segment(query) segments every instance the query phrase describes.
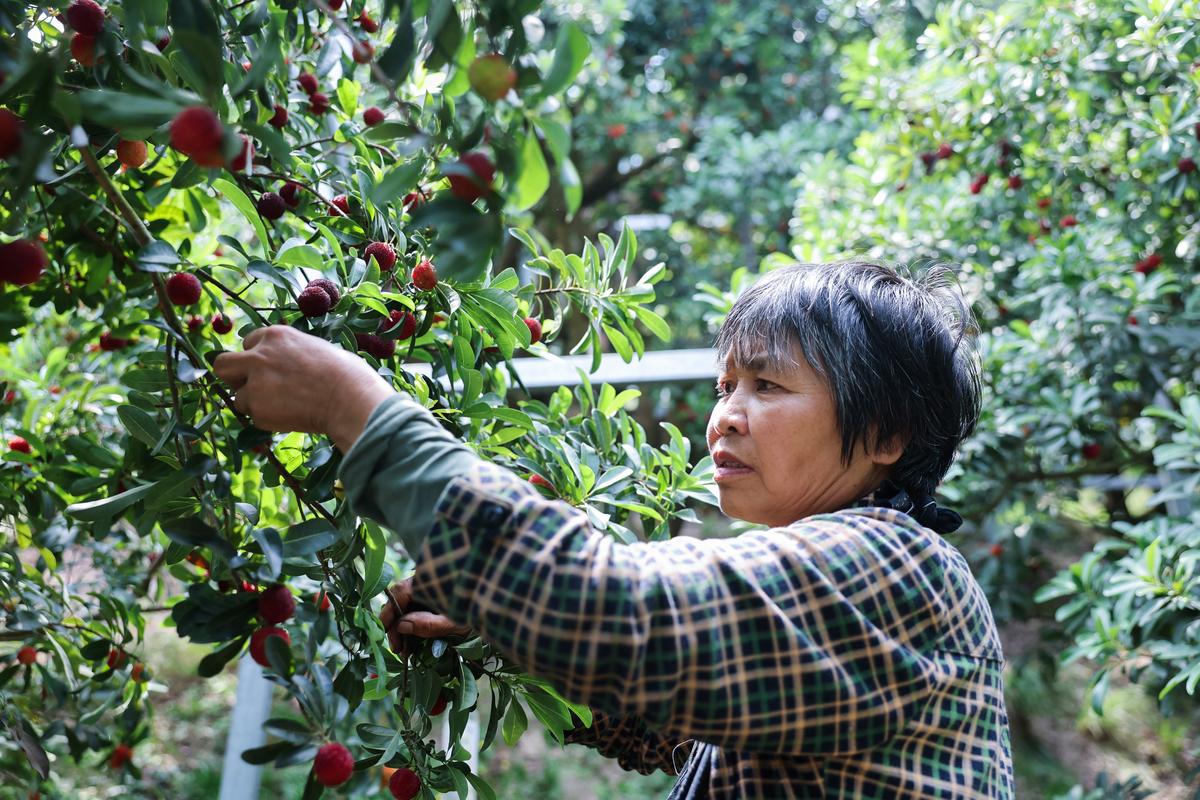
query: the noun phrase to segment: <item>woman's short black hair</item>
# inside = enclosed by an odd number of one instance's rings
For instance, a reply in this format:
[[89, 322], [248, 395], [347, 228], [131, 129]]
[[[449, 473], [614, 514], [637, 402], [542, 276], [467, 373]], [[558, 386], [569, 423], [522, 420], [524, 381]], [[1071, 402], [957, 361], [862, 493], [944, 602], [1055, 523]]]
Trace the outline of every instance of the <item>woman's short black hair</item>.
[[855, 260], [826, 264], [796, 264], [770, 271], [736, 300], [718, 335], [716, 347], [722, 363], [746, 364], [751, 358], [762, 357], [777, 367], [794, 364], [797, 344], [807, 362], [830, 387], [835, 403], [842, 442], [842, 459], [847, 465], [859, 442], [870, 452], [877, 444], [898, 440], [905, 446], [888, 477], [912, 494], [932, 494], [953, 462], [958, 446], [974, 429], [980, 413], [980, 369], [973, 341], [979, 330], [950, 268], [938, 265], [917, 273], [873, 261]]

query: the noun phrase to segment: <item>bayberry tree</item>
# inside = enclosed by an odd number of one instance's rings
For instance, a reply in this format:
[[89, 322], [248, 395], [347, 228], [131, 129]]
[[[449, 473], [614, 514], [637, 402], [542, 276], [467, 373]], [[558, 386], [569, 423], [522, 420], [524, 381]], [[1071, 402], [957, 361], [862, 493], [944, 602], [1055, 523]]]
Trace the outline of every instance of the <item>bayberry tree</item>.
[[[459, 739], [472, 714], [488, 712], [482, 745], [517, 739], [528, 725], [525, 707], [556, 736], [591, 714], [517, 669], [479, 638], [409, 642], [402, 653], [390, 652], [377, 616], [385, 588], [411, 565], [382, 529], [353, 517], [334, 478], [341, 457], [327, 440], [298, 434], [272, 438], [235, 410], [228, 392], [209, 372], [212, 357], [262, 325], [287, 324], [363, 354], [397, 388], [414, 396], [479, 454], [529, 475], [542, 490], [585, 509], [594, 525], [623, 540], [666, 537], [672, 519], [691, 514], [684, 503], [711, 497], [679, 431], [657, 449], [624, 409], [638, 394], [589, 384], [536, 401], [522, 391], [512, 358], [546, 353], [572, 314], [583, 321], [565, 348], [598, 356], [606, 345], [628, 360], [670, 330], [652, 306], [663, 267], [635, 274], [636, 237], [628, 230], [564, 253], [531, 226], [535, 211], [568, 218], [580, 206], [581, 188], [573, 166], [571, 118], [561, 100], [590, 55], [589, 39], [575, 24], [537, 20], [538, 0], [372, 3], [327, 0], [233, 3], [72, 0], [69, 6], [7, 5], [0, 9], [0, 341], [5, 448], [0, 485], [0, 589], [13, 661], [0, 670], [0, 709], [14, 745], [0, 756], [5, 786], [54, 787], [48, 752], [110, 767], [109, 782], [138, 780], [137, 745], [149, 735], [148, 671], [138, 655], [150, 609], [168, 607], [178, 635], [212, 647], [199, 672], [213, 677], [246, 650], [295, 702], [296, 716], [269, 720], [270, 743], [243, 756], [256, 763], [313, 764], [304, 796], [366, 791], [379, 781], [367, 768], [387, 764], [396, 798], [490, 789], [469, 768]], [[440, 715], [448, 715], [450, 745], [441, 749], [428, 735]], [[67, 579], [66, 563], [84, 564], [88, 580]]]

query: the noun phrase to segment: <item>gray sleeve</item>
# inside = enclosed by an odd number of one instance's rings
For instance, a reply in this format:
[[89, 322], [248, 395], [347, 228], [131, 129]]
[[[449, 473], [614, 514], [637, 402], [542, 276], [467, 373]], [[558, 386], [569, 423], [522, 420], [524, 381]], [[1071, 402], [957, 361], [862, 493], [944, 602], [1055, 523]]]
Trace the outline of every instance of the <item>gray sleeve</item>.
[[418, 553], [433, 524], [434, 509], [445, 487], [453, 478], [466, 472], [479, 458], [441, 426], [429, 411], [404, 394], [396, 394], [380, 403], [371, 414], [362, 433], [345, 456], [338, 475], [344, 487], [346, 498], [355, 514], [373, 519], [396, 533], [410, 555]]

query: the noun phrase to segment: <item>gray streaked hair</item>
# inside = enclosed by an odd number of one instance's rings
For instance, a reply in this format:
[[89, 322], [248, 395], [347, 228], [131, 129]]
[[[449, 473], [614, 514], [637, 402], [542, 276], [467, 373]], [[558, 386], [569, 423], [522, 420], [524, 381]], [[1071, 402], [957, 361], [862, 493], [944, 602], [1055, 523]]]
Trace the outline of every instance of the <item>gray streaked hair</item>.
[[796, 365], [796, 349], [830, 388], [835, 404], [842, 444], [842, 462], [848, 465], [858, 444], [870, 451], [881, 444], [897, 440], [904, 444], [903, 454], [891, 468], [889, 479], [915, 495], [932, 495], [950, 467], [960, 442], [973, 432], [980, 413], [981, 393], [980, 369], [974, 341], [979, 329], [950, 267], [936, 265], [918, 273], [873, 261], [852, 260], [825, 264], [796, 264], [770, 271], [736, 300], [717, 337], [716, 347], [722, 364], [729, 360], [742, 366], [760, 357], [779, 369]]

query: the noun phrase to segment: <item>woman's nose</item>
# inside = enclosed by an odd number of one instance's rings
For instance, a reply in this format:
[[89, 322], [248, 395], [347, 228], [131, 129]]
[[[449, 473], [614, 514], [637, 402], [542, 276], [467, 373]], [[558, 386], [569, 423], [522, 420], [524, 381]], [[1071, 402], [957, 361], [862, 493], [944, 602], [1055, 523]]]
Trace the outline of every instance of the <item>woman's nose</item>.
[[748, 432], [747, 418], [737, 393], [733, 392], [718, 403], [714, 409], [710, 424], [713, 433], [718, 437], [734, 433], [744, 435]]

